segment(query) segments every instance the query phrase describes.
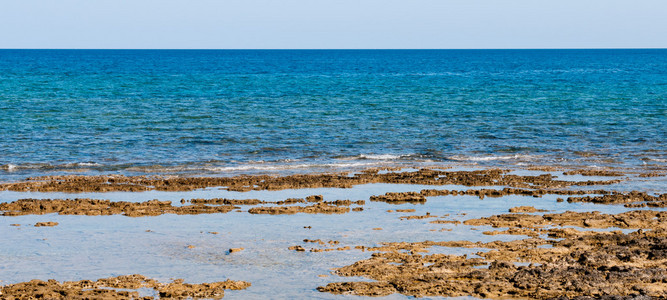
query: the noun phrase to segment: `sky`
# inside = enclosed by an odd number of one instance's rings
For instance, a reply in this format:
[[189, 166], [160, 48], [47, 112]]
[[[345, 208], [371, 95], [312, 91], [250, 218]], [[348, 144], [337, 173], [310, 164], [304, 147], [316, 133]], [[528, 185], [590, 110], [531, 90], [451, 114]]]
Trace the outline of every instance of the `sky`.
[[112, 0], [0, 0], [0, 48], [189, 49], [431, 49], [538, 48], [667, 48], [667, 0], [402, 0]]

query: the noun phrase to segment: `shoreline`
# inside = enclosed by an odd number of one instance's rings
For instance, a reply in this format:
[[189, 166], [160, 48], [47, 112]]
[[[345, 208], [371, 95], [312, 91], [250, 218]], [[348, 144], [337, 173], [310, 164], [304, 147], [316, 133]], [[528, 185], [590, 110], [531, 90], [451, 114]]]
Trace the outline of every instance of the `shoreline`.
[[[24, 192], [30, 191], [51, 192], [79, 192], [146, 191], [150, 190], [173, 191], [185, 191], [204, 188], [221, 187], [231, 191], [268, 190], [277, 190], [291, 188], [332, 187], [339, 188], [347, 188], [353, 185], [368, 183], [403, 183], [433, 185], [459, 184], [469, 186], [498, 186], [546, 188], [561, 188], [574, 185], [604, 185], [621, 182], [621, 179], [573, 181], [556, 180], [558, 176], [548, 173], [537, 175], [519, 175], [509, 174], [514, 170], [494, 168], [466, 171], [455, 171], [437, 168], [423, 168], [398, 173], [394, 171], [411, 168], [388, 167], [366, 169], [359, 172], [307, 173], [291, 175], [238, 175], [229, 177], [151, 176], [102, 175], [96, 176], [74, 175], [47, 176], [29, 177], [22, 181], [7, 183], [0, 183], [0, 190], [6, 190]], [[576, 169], [564, 172], [560, 175], [580, 175], [588, 178], [593, 177], [616, 178], [625, 176], [625, 173], [603, 169]], [[664, 177], [667, 173], [645, 172], [645, 177]], [[554, 168], [538, 168], [533, 171], [549, 170], [553, 172]]]
[[172, 165], [168, 164], [138, 165], [129, 164], [105, 165], [93, 162], [86, 162], [55, 164], [30, 163], [24, 164], [8, 164], [0, 165], [0, 184], [21, 181], [28, 177], [80, 175], [85, 176], [126, 176], [131, 177], [150, 176], [197, 177], [231, 177], [244, 175], [253, 176], [269, 175], [274, 176], [296, 175], [300, 174], [360, 172], [369, 169], [419, 169], [424, 168], [445, 170], [449, 169], [462, 170], [502, 168], [552, 172], [561, 171], [565, 172], [580, 170], [619, 172], [628, 175], [654, 174], [661, 175], [667, 174], [667, 169], [658, 158], [639, 165], [609, 164], [599, 161], [562, 162], [558, 163], [552, 160], [523, 161], [519, 158], [531, 155], [505, 156], [500, 155], [450, 159], [442, 161], [438, 160], [411, 158], [411, 155], [361, 155], [348, 158], [335, 158], [328, 160], [302, 161], [298, 160], [241, 162], [232, 165], [219, 162], [196, 162]]

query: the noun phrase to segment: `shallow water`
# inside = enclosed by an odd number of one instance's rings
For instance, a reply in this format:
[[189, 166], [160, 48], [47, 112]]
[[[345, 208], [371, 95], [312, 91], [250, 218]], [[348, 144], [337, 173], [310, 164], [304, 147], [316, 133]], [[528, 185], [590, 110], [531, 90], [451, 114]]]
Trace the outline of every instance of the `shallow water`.
[[[255, 198], [273, 201], [322, 193], [325, 200], [345, 199], [366, 201], [363, 211], [337, 215], [311, 214], [281, 215], [254, 215], [247, 212], [248, 206], [242, 206], [242, 212], [233, 211], [225, 214], [171, 215], [132, 218], [119, 215], [110, 216], [34, 215], [0, 218], [2, 241], [0, 247], [0, 284], [8, 284], [36, 279], [79, 280], [130, 274], [140, 274], [165, 282], [173, 278], [181, 278], [193, 283], [220, 281], [227, 279], [249, 281], [253, 286], [243, 291], [226, 291], [226, 299], [260, 299], [271, 295], [275, 298], [308, 298], [323, 299], [358, 298], [354, 296], [336, 296], [316, 291], [316, 287], [332, 282], [365, 279], [343, 278], [331, 274], [331, 270], [369, 257], [371, 253], [357, 250], [312, 253], [287, 250], [289, 246], [302, 245], [307, 249], [321, 246], [301, 241], [305, 239], [337, 240], [340, 246], [377, 246], [382, 242], [456, 241], [461, 240], [477, 241], [512, 240], [526, 237], [509, 235], [483, 235], [492, 227], [428, 223], [436, 218], [401, 220], [400, 216], [429, 214], [449, 220], [464, 220], [508, 212], [509, 207], [529, 205], [552, 212], [577, 211], [600, 211], [604, 213], [619, 213], [629, 210], [621, 205], [557, 202], [558, 195], [547, 195], [538, 198], [512, 195], [497, 198], [487, 197], [482, 200], [474, 196], [448, 196], [428, 197], [425, 204], [392, 204], [368, 201], [369, 197], [387, 192], [416, 191], [426, 188], [449, 189], [470, 189], [464, 186], [432, 186], [397, 184], [367, 184], [345, 189], [333, 188], [269, 191], [231, 192], [213, 188], [188, 192], [96, 193], [69, 194], [65, 193], [32, 193], [0, 192], [0, 201], [5, 202], [23, 198], [81, 198], [86, 197], [119, 201], [142, 201], [154, 199], [177, 201], [181, 199], [222, 197], [241, 199]], [[484, 249], [432, 247], [430, 253], [471, 254]], [[33, 227], [35, 222], [54, 221], [60, 224], [54, 227]], [[414, 208], [414, 213], [387, 212], [387, 210]], [[246, 248], [239, 253], [228, 253], [229, 248]], [[403, 299], [409, 297], [393, 294], [387, 299]], [[14, 228], [9, 224], [22, 224]]]

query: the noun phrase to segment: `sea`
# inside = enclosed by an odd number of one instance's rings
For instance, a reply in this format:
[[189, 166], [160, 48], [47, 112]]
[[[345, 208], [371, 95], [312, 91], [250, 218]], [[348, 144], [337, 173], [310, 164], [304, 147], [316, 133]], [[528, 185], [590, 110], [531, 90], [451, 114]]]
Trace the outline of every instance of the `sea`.
[[[0, 50], [0, 183], [23, 180], [28, 177], [69, 174], [89, 175], [112, 174], [135, 175], [227, 176], [243, 174], [285, 174], [357, 171], [380, 166], [410, 170], [423, 167], [469, 170], [507, 167], [512, 175], [550, 175], [563, 181], [611, 180], [607, 185], [571, 187], [577, 189], [665, 194], [667, 183], [667, 49], [635, 50], [602, 50]], [[373, 254], [354, 246], [375, 247], [387, 242], [452, 241], [511, 241], [529, 236], [484, 234], [494, 228], [452, 223], [432, 224], [432, 216], [458, 222], [507, 213], [511, 207], [528, 206], [551, 213], [596, 211], [613, 215], [638, 208], [562, 200], [563, 195], [485, 197], [454, 195], [430, 197], [423, 203], [387, 203], [367, 200], [388, 192], [418, 192], [424, 189], [466, 190], [490, 187], [477, 186], [370, 183], [343, 188], [310, 188], [275, 190], [229, 191], [222, 187], [209, 187], [190, 191], [82, 192], [0, 191], [0, 204], [25, 199], [63, 199], [84, 198], [125, 202], [170, 201], [174, 206], [185, 205], [187, 199], [255, 199], [275, 201], [321, 194], [325, 200], [364, 200], [347, 214], [312, 214], [274, 215], [249, 213], [249, 204], [227, 213], [153, 216], [38, 214], [0, 217], [0, 286], [34, 280], [75, 281], [138, 274], [167, 283], [182, 277], [189, 284], [241, 279], [253, 284], [247, 290], [225, 291], [225, 299], [348, 299], [353, 296], [322, 293], [315, 288], [334, 282], [370, 281], [366, 278], [340, 276], [332, 270], [370, 258]], [[317, 252], [289, 250], [294, 246], [320, 247], [305, 241], [317, 239], [351, 247], [346, 251]], [[623, 170], [623, 176], [588, 176], [565, 174], [564, 169], [612, 168]], [[433, 247], [428, 254], [477, 255], [489, 248]], [[139, 289], [140, 296], [159, 296], [154, 290]], [[55, 227], [34, 227], [38, 222], [57, 222]], [[400, 293], [382, 299], [414, 299]], [[594, 230], [633, 230], [614, 227]], [[639, 207], [664, 212], [667, 208]], [[657, 172], [646, 178], [638, 173]], [[232, 254], [230, 248], [244, 249]], [[466, 296], [452, 299], [476, 299]]]
[[227, 176], [231, 174], [328, 172], [390, 166], [445, 166], [518, 167], [553, 165], [579, 168], [606, 167], [642, 170], [663, 169], [667, 166], [667, 49], [576, 50], [0, 50], [0, 181], [21, 180], [30, 176], [68, 174], [98, 175], [103, 174], [148, 175], [162, 174]]

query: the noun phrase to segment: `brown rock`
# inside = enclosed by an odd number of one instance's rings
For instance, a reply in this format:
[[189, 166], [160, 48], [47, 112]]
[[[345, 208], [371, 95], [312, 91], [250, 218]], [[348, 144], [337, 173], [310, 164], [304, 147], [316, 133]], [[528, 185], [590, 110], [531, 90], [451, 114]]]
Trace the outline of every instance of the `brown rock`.
[[[348, 294], [364, 296], [384, 296], [396, 293], [417, 297], [453, 297], [468, 296], [499, 299], [518, 298], [532, 298], [545, 299], [561, 297], [573, 298], [593, 295], [604, 298], [608, 296], [638, 294], [648, 297], [663, 297], [666, 290], [664, 282], [667, 272], [664, 266], [666, 261], [667, 231], [662, 229], [624, 234], [620, 232], [604, 233], [575, 231], [571, 229], [561, 230], [555, 230], [565, 239], [557, 241], [549, 241], [537, 238], [506, 242], [477, 243], [466, 241], [452, 242], [388, 243], [381, 247], [364, 249], [376, 252], [370, 258], [338, 269], [334, 273], [340, 276], [362, 276], [374, 281], [337, 282], [318, 287], [318, 291], [336, 294]], [[489, 248], [494, 250], [487, 252], [477, 252], [475, 259], [464, 256], [439, 254], [421, 255], [422, 249], [437, 245], [443, 247]]]
[[50, 222], [39, 222], [34, 225], [34, 227], [51, 227], [59, 225], [59, 223], [57, 222], [52, 222], [48, 221]]
[[[140, 275], [129, 275], [100, 279], [96, 281], [86, 280], [67, 282], [58, 282], [52, 279], [47, 281], [36, 280], [4, 286], [0, 290], [0, 298], [5, 299], [147, 299], [152, 299], [152, 297], [139, 297], [138, 288], [151, 288], [158, 292], [161, 298], [183, 299], [188, 298], [198, 298], [219, 299], [223, 297], [225, 289], [239, 290], [249, 287], [250, 283], [242, 281], [230, 281], [196, 284], [188, 284], [179, 279], [166, 285]], [[116, 289], [126, 289], [135, 291], [118, 290]]]
[[536, 207], [528, 206], [520, 206], [518, 207], [514, 207], [509, 209], [509, 212], [514, 213], [527, 213], [542, 212], [546, 212], [546, 210], [538, 209], [534, 208]]
[[579, 170], [575, 170], [564, 172], [562, 173], [565, 175], [574, 175], [593, 176], [624, 176], [624, 174], [622, 173], [609, 170], [591, 169], [583, 170], [585, 169], [581, 169]]
[[426, 202], [426, 198], [422, 195], [418, 193], [414, 192], [403, 192], [399, 193], [386, 193], [380, 196], [371, 196], [369, 201], [385, 202], [393, 204], [416, 203], [422, 203]]
[[170, 213], [175, 214], [194, 214], [217, 213], [226, 213], [236, 208], [232, 206], [214, 206], [198, 204], [183, 206], [172, 206], [171, 202], [154, 200], [136, 203], [132, 202], [114, 202], [107, 200], [83, 199], [23, 199], [12, 202], [6, 203], [0, 203], [0, 211], [4, 211], [0, 215], [5, 216], [13, 216], [35, 214], [39, 215], [44, 214], [57, 213], [61, 215], [109, 215], [122, 214], [126, 216], [132, 217], [153, 216]]
[[510, 171], [495, 169], [475, 171], [447, 171], [427, 169], [422, 169], [414, 172], [392, 172], [380, 174], [373, 171], [357, 173], [349, 177], [347, 173], [294, 175], [278, 177], [265, 175], [253, 176], [244, 175], [232, 177], [186, 177], [164, 176], [125, 176], [119, 175], [85, 176], [72, 175], [33, 177], [21, 182], [8, 183], [0, 184], [0, 190], [54, 192], [94, 192], [159, 190], [164, 191], [186, 191], [210, 187], [223, 187], [229, 191], [274, 190], [331, 187], [345, 188], [360, 184], [375, 183], [392, 183], [438, 185], [495, 186], [504, 186], [528, 188], [557, 188], [575, 185], [598, 185], [616, 183], [620, 180], [575, 182], [554, 180], [553, 175], [545, 174], [537, 176], [524, 176], [505, 174]]
[[308, 206], [289, 206], [267, 207], [255, 207], [248, 210], [249, 213], [254, 214], [274, 214], [272, 215], [285, 214], [308, 213], [311, 214], [341, 214], [349, 212], [350, 208], [348, 207], [329, 205], [325, 203], [318, 203]]

